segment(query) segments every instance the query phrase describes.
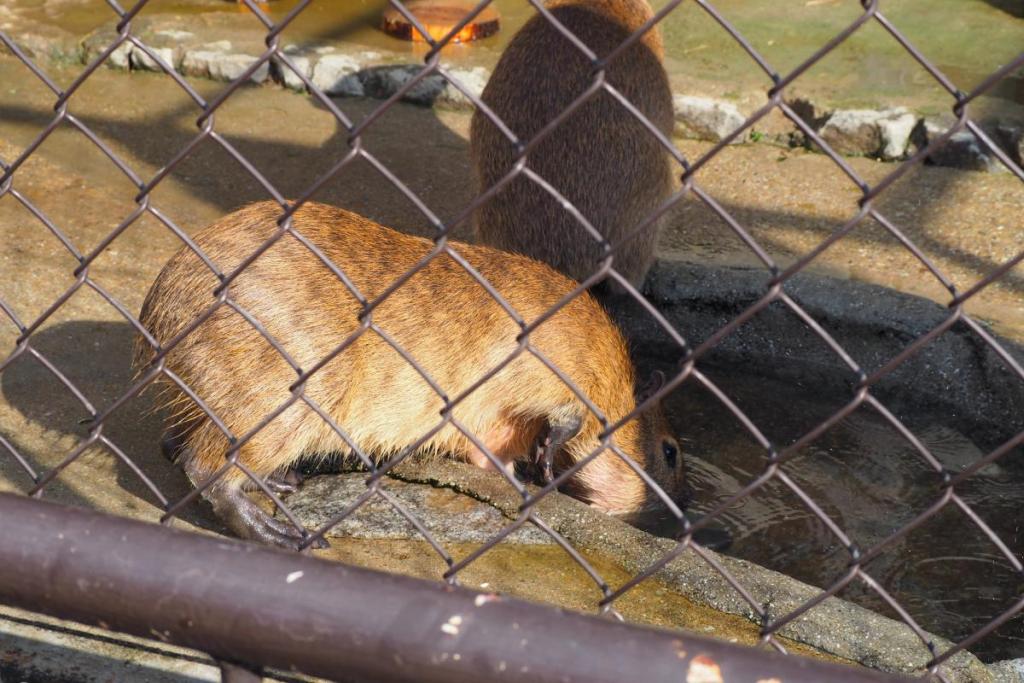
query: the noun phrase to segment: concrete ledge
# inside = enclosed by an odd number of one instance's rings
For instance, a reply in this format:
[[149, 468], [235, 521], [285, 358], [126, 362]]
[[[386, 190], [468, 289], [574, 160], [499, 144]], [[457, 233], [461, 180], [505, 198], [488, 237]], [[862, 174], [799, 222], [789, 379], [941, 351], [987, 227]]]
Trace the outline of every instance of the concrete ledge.
[[[923, 642], [905, 625], [838, 598], [827, 598], [800, 618], [781, 628], [780, 634], [834, 656], [892, 673], [920, 673], [931, 655]], [[544, 497], [535, 508], [541, 518], [575, 547], [609, 557], [629, 573], [640, 573], [677, 546], [673, 541], [651, 535], [558, 493]], [[392, 473], [401, 480], [452, 489], [498, 508], [507, 518], [516, 520], [521, 499], [501, 477], [462, 463], [435, 461], [402, 463]], [[684, 552], [656, 574], [659, 581], [697, 603], [759, 623], [759, 617], [719, 573], [693, 552]], [[749, 562], [707, 551], [749, 591], [755, 601], [766, 609], [772, 618], [787, 614], [823, 591]], [[940, 668], [950, 681], [992, 682], [992, 674], [974, 655], [961, 651]], [[940, 652], [952, 646], [950, 642], [933, 635], [930, 639]]]
[[[901, 414], [938, 414], [984, 449], [991, 449], [1024, 429], [1024, 384], [992, 349], [967, 326], [959, 322], [876, 384], [873, 393]], [[876, 285], [801, 273], [786, 284], [785, 291], [835, 339], [868, 374], [880, 368], [915, 341], [948, 319], [950, 310], [931, 301]], [[784, 305], [775, 302], [712, 348], [702, 361], [711, 365], [740, 367], [746, 373], [801, 383], [838, 396], [851, 397], [859, 379], [807, 325]], [[663, 260], [655, 265], [646, 282], [646, 294], [691, 345], [696, 347], [765, 294], [769, 275], [766, 269], [716, 267]], [[672, 363], [681, 355], [648, 314], [630, 309], [617, 314], [635, 347], [646, 355]], [[1007, 353], [1024, 365], [1024, 348], [1006, 339], [996, 339]], [[999, 465], [1024, 472], [1024, 464], [1005, 457]]]

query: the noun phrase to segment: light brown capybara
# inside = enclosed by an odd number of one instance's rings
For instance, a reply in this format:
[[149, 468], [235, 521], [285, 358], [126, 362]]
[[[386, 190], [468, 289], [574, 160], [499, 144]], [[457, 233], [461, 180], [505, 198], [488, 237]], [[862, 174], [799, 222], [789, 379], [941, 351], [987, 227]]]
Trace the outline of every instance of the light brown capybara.
[[[168, 352], [164, 365], [197, 394], [236, 438], [240, 438], [287, 400], [299, 374], [233, 306], [237, 305], [267, 330], [302, 371], [311, 369], [360, 328], [361, 305], [346, 286], [296, 236], [285, 234], [230, 283], [227, 301]], [[521, 327], [454, 259], [443, 253], [390, 294], [372, 313], [372, 323], [415, 360], [452, 401], [517, 348]], [[552, 459], [556, 474], [597, 449], [602, 425], [579, 397], [528, 350], [458, 402], [451, 415], [508, 469], [516, 460]], [[440, 423], [443, 400], [420, 373], [376, 331], [369, 329], [310, 376], [304, 391], [368, 456], [380, 460], [414, 445]], [[634, 371], [622, 335], [597, 301], [585, 291], [529, 334], [529, 345], [557, 366], [612, 423], [634, 410]], [[367, 300], [377, 296], [433, 249], [433, 242], [390, 230], [356, 214], [324, 205], [306, 204], [293, 215], [293, 228], [344, 272]], [[257, 475], [286, 491], [282, 475], [301, 459], [351, 450], [326, 421], [300, 400], [279, 414], [238, 450], [238, 461]], [[148, 293], [139, 319], [163, 348], [214, 303], [219, 280], [192, 250], [184, 246], [164, 267]], [[541, 262], [486, 247], [452, 242], [452, 247], [492, 284], [526, 322], [536, 319], [578, 285]], [[170, 443], [195, 486], [201, 485], [224, 465], [229, 442], [221, 429], [174, 383], [164, 376], [159, 401], [170, 417]], [[270, 516], [245, 494], [256, 486], [234, 466], [203, 494], [227, 526], [239, 536], [294, 548], [302, 542], [300, 530]], [[613, 436], [617, 446], [671, 494], [685, 487], [682, 457], [659, 406], [624, 424]], [[226, 274], [233, 270], [275, 232], [280, 206], [267, 201], [240, 209], [193, 236], [196, 244]], [[570, 478], [567, 492], [611, 513], [638, 510], [655, 500], [638, 473], [607, 449]], [[448, 455], [486, 467], [496, 467], [465, 434], [449, 423], [421, 443], [417, 451]], [[141, 371], [153, 357], [152, 347], [140, 338], [136, 344], [135, 364]]]

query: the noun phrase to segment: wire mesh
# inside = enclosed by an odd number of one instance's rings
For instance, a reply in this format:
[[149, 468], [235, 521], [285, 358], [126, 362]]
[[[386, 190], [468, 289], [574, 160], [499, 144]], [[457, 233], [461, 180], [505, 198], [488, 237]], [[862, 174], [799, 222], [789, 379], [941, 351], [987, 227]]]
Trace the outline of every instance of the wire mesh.
[[[134, 33], [133, 22], [150, 2], [141, 0], [127, 9], [110, 0], [117, 17], [116, 36], [66, 88], [59, 87], [12, 39], [0, 31], [0, 41], [53, 96], [53, 116], [29, 146], [11, 160], [0, 160], [0, 199], [20, 203], [74, 260], [73, 283], [38, 316], [25, 319], [0, 297], [0, 311], [18, 330], [15, 347], [0, 364], [0, 374], [22, 356], [39, 362], [88, 412], [87, 435], [54, 467], [40, 471], [9, 441], [0, 436], [0, 456], [11, 458], [33, 482], [26, 493], [41, 495], [63, 471], [93, 446], [102, 446], [138, 476], [168, 523], [230, 473], [240, 473], [265, 495], [299, 533], [298, 548], [313, 546], [370, 500], [379, 499], [414, 526], [446, 565], [445, 580], [457, 583], [461, 571], [527, 523], [547, 534], [589, 575], [602, 594], [599, 609], [615, 614], [617, 600], [683, 553], [693, 553], [722, 575], [760, 620], [762, 641], [785, 652], [776, 634], [822, 601], [858, 582], [879, 596], [919, 637], [930, 653], [929, 674], [946, 681], [942, 664], [1024, 611], [1023, 595], [955, 645], [940, 651], [906, 608], [872, 576], [869, 563], [947, 508], [957, 509], [1016, 571], [1024, 572], [1020, 559], [957, 491], [982, 468], [1000, 460], [1024, 443], [1024, 431], [1015, 435], [960, 472], [953, 473], [876, 394], [876, 386], [957, 324], [965, 326], [998, 357], [1015, 381], [1024, 381], [1024, 368], [964, 307], [1023, 260], [1023, 249], [962, 292], [879, 205], [887, 190], [960, 131], [967, 130], [1011, 173], [1024, 182], [1024, 173], [971, 116], [971, 104], [1024, 65], [1024, 52], [997, 70], [970, 92], [963, 92], [882, 13], [879, 0], [865, 1], [857, 18], [789, 73], [778, 72], [710, 1], [694, 0], [772, 82], [765, 103], [734, 130], [695, 159], [687, 159], [667, 136], [606, 80], [604, 68], [683, 3], [668, 2], [621, 46], [600, 59], [538, 0], [529, 0], [538, 14], [574, 45], [593, 67], [593, 81], [572, 104], [531, 139], [520, 140], [475, 93], [441, 64], [441, 50], [492, 2], [483, 0], [441, 39], [435, 39], [400, 0], [390, 2], [422, 35], [428, 46], [422, 68], [359, 122], [344, 114], [345, 104], [324, 94], [281, 46], [282, 34], [311, 2], [305, 0], [276, 22], [253, 0], [243, 2], [266, 30], [266, 50], [214, 97], [206, 98]], [[530, 153], [580, 106], [600, 95], [610, 95], [654, 137], [670, 157], [682, 186], [623, 238], [611, 244], [572, 206], [566, 208], [580, 224], [580, 240], [597, 240], [605, 256], [588, 277], [537, 319], [526, 319], [466, 258], [449, 236], [504, 186], [519, 177], [566, 204], [557, 190], [530, 168]], [[869, 183], [789, 105], [786, 95], [798, 79], [866, 25], [883, 29], [947, 94], [956, 123], [874, 183]], [[701, 171], [734, 140], [746, 137], [754, 125], [773, 112], [781, 113], [844, 174], [860, 193], [859, 209], [831, 234], [788, 266], [778, 264], [750, 230], [699, 184]], [[873, 371], [863, 367], [786, 288], [826, 250], [870, 221], [880, 226], [949, 292], [947, 318]], [[771, 274], [760, 298], [696, 346], [616, 270], [616, 251], [682, 199], [694, 199], [720, 218]], [[517, 162], [503, 179], [446, 222], [363, 143], [363, 136], [424, 79], [439, 75], [470, 100], [517, 149]], [[857, 379], [842, 407], [784, 447], [773, 443], [757, 424], [701, 366], [709, 352], [768, 307], [780, 305], [797, 317]], [[939, 481], [926, 508], [873, 547], [862, 548], [787, 471], [787, 464], [849, 415], [866, 406], [901, 435]], [[676, 344], [677, 373], [620, 419], [610, 420], [572, 380], [530, 340], [540, 325], [585, 294], [587, 288], [607, 279], [617, 282]], [[623, 452], [615, 434], [686, 382], [704, 387], [764, 451], [763, 471], [696, 521], [689, 521], [672, 497]], [[771, 484], [779, 484], [796, 496], [848, 553], [848, 569], [816, 598], [785, 614], [776, 614], [755, 600], [740, 580], [693, 538], [728, 509]], [[549, 368], [600, 421], [599, 447], [534, 490], [522, 483], [480, 437], [454, 416], [460, 403], [521, 357], [532, 357]], [[405, 283], [441, 258], [455, 264], [501, 307], [516, 329], [515, 349], [485, 370], [469, 387], [454, 396], [434, 379], [421, 362], [375, 321], [374, 314]], [[600, 456], [623, 459], [668, 507], [681, 529], [676, 547], [621, 586], [615, 587], [537, 512], [537, 504]], [[433, 248], [374, 297], [367, 295], [294, 224], [295, 215], [330, 181], [355, 162], [365, 162], [416, 207], [433, 232]], [[256, 71], [273, 61], [292, 72], [345, 132], [349, 151], [295, 199], [289, 199], [217, 128], [217, 114]], [[522, 499], [519, 516], [470, 555], [458, 561], [389, 490], [388, 473], [441, 430], [457, 430], [479, 449]], [[139, 175], [92, 126], [74, 115], [76, 92], [126, 43], [148, 56], [188, 97], [198, 110], [195, 137], [150, 178]], [[355, 425], [336, 424], [329, 411], [307, 392], [308, 383], [330, 362], [369, 335], [393, 349], [432, 390], [442, 405], [434, 428], [382, 460], [351, 435]], [[301, 364], [233, 294], [237, 278], [274, 244], [291, 240], [320, 261], [360, 307], [354, 330], [314, 364]], [[174, 338], [162, 345], [141, 322], [94, 278], [90, 269], [116, 238], [144, 216], [153, 218], [179, 239], [217, 281], [205, 310]], [[202, 145], [215, 145], [236, 161], [278, 207], [277, 229], [235, 267], [223, 268], [158, 206], [153, 193]], [[368, 471], [365, 493], [318, 529], [305, 529], [273, 483], [255, 473], [239, 452], [292, 406], [303, 406], [320, 418]], [[294, 373], [291, 385], [276, 387], [278, 404], [243, 432], [234, 431], [167, 363], [168, 355], [224, 308], [232, 310], [273, 348]], [[72, 127], [93, 144], [135, 188], [135, 209], [90, 251], [84, 251], [16, 186], [20, 168], [61, 127]], [[115, 442], [106, 428], [110, 417], [157, 379], [173, 384], [199, 408], [227, 441], [222, 467], [183, 498], [169, 497]], [[119, 398], [104, 408], [93, 404], [67, 374], [34, 345], [35, 335], [78, 290], [91, 289], [118, 312], [151, 349], [146, 365]]]

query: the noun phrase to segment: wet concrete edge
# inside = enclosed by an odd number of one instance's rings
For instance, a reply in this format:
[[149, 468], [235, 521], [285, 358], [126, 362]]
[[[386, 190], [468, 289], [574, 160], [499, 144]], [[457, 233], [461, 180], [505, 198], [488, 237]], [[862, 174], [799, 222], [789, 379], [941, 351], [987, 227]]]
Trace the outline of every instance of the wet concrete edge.
[[[831, 596], [799, 618], [780, 629], [779, 634], [829, 654], [884, 671], [919, 674], [930, 657], [928, 648], [907, 625]], [[673, 541], [651, 535], [566, 496], [554, 493], [541, 499], [533, 509], [573, 546], [615, 559], [627, 572], [640, 573], [678, 546]], [[461, 463], [430, 461], [400, 464], [392, 473], [403, 481], [450, 488], [496, 507], [510, 519], [517, 519], [522, 501], [501, 477]], [[735, 589], [711, 565], [691, 551], [683, 552], [657, 574], [657, 579], [697, 603], [760, 623], [760, 618]], [[822, 594], [821, 590], [749, 562], [702, 550], [722, 566], [773, 619], [785, 614]], [[942, 666], [942, 670], [951, 681], [993, 681], [988, 668], [971, 653], [961, 651]], [[947, 640], [927, 634], [939, 653], [953, 645]]]
[[[935, 415], [973, 440], [981, 449], [991, 450], [1024, 429], [1024, 385], [1016, 373], [984, 339], [963, 323], [956, 323], [873, 385], [870, 392], [898, 416]], [[826, 331], [868, 375], [884, 367], [917, 340], [948, 321], [956, 311], [923, 298], [873, 284], [800, 273], [785, 283], [783, 291]], [[781, 303], [773, 303], [714, 345], [700, 361], [708, 366], [794, 382], [841, 402], [853, 399], [861, 379], [795, 312]], [[770, 292], [768, 269], [710, 266], [675, 261], [658, 261], [645, 284], [645, 294], [693, 349]], [[684, 354], [668, 338], [651, 315], [634, 308], [614, 312], [639, 354], [675, 362]], [[974, 319], [1018, 365], [1024, 365], [1024, 345], [997, 336], [982, 320]], [[998, 465], [1024, 473], [1024, 464], [1004, 457]]]

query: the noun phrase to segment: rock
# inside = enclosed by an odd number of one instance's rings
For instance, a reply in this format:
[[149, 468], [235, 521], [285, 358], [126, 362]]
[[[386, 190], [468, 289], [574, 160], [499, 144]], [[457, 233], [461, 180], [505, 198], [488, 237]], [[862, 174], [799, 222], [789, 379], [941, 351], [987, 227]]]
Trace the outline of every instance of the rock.
[[832, 113], [821, 128], [820, 133], [825, 142], [839, 154], [870, 156], [890, 160], [900, 159], [905, 156], [911, 133], [917, 121], [916, 117], [903, 107], [883, 110], [838, 110]]
[[[734, 105], [728, 102], [702, 97], [675, 95], [673, 99], [675, 118], [682, 135], [716, 142], [721, 140], [743, 125], [745, 118]], [[736, 143], [743, 142], [746, 136], [741, 134], [732, 141]]]
[[[478, 66], [470, 70], [466, 69], [453, 68], [447, 69], [448, 73], [475, 96], [480, 97], [489, 78], [490, 74], [486, 68]], [[437, 100], [455, 108], [471, 108], [475, 107], [472, 101], [455, 86], [449, 82]]]
[[[218, 55], [209, 62], [209, 74], [212, 79], [223, 81], [233, 81], [241, 77], [259, 58], [243, 54], [225, 54], [215, 53]], [[263, 83], [269, 76], [269, 62], [265, 61], [250, 75], [249, 80], [255, 83]]]
[[321, 56], [313, 68], [311, 80], [316, 87], [327, 95], [361, 96], [364, 94], [364, 88], [358, 74], [361, 67], [359, 62], [353, 56], [327, 54]]
[[[920, 676], [922, 667], [933, 655], [911, 627], [835, 597], [822, 598], [822, 590], [743, 560], [706, 550], [746, 591], [755, 603], [765, 605], [770, 618], [789, 613], [812, 600], [821, 601], [777, 632], [830, 654], [877, 669]], [[644, 572], [666, 553], [677, 549], [675, 541], [655, 537], [560, 494], [546, 496], [532, 509], [574, 548], [595, 550], [628, 573]], [[761, 622], [745, 599], [706, 559], [687, 551], [663, 567], [658, 574], [658, 583], [700, 605]], [[425, 462], [402, 462], [395, 473], [407, 481], [420, 481], [436, 486], [454, 487], [501, 509], [509, 517], [517, 516], [522, 500], [518, 493], [499, 477], [466, 464], [432, 459]], [[942, 664], [939, 670], [949, 682], [978, 683], [992, 681], [988, 668], [969, 652], [959, 652]], [[923, 635], [940, 653], [953, 645], [949, 641], [931, 634]], [[759, 273], [750, 279], [759, 278], [759, 292], [763, 294], [763, 274]]]
[[[62, 46], [60, 41], [47, 36], [31, 32], [23, 32], [9, 37], [22, 53], [34, 61], [63, 58], [68, 51]], [[0, 54], [13, 54], [4, 43], [0, 43]]]
[[826, 111], [815, 103], [805, 98], [799, 97], [785, 102], [800, 119], [808, 125], [813, 130], [818, 132], [831, 115], [831, 111]]
[[[317, 51], [291, 44], [284, 46], [283, 54], [293, 66], [307, 78], [312, 78]], [[291, 67], [287, 65], [281, 57], [274, 55], [272, 59], [272, 76], [274, 80], [293, 90], [300, 91], [306, 91], [306, 85], [296, 72]]]
[[80, 46], [85, 64], [91, 64], [116, 37], [114, 32], [107, 30], [102, 30], [91, 33], [80, 41]]
[[[117, 41], [117, 35], [111, 31], [99, 31], [89, 36], [81, 42], [81, 48], [84, 63], [90, 64], [100, 57], [113, 42]], [[109, 55], [104, 64], [108, 68], [119, 70], [128, 70], [130, 66], [130, 56], [133, 45], [126, 41], [120, 45]]]
[[992, 675], [994, 683], [1024, 683], [1024, 659], [1015, 659], [1011, 660], [1006, 660], [989, 664], [988, 668]]
[[996, 140], [1001, 147], [1016, 164], [1024, 169], [1024, 131], [1021, 126], [1007, 125], [998, 125], [995, 130], [995, 134]]
[[878, 112], [870, 110], [845, 110], [834, 112], [821, 128], [820, 133], [825, 142], [840, 154], [857, 155], [872, 155], [881, 150], [881, 134], [876, 124]]
[[218, 52], [227, 52], [231, 50], [233, 46], [231, 42], [227, 40], [218, 40], [204, 45], [205, 49], [206, 49]]
[[128, 70], [130, 67], [130, 57], [134, 47], [132, 44], [126, 41], [113, 50], [108, 57], [105, 63], [106, 67], [120, 70]]
[[[986, 146], [969, 130], [960, 130], [952, 135], [943, 144], [928, 155], [926, 162], [938, 166], [980, 171], [995, 171], [1003, 168], [1000, 162], [994, 158]], [[919, 122], [912, 131], [912, 141], [916, 149], [920, 150], [945, 133], [953, 124], [952, 119], [938, 120], [925, 119]]]
[[[485, 543], [512, 522], [492, 506], [448, 489], [387, 479], [383, 485], [385, 490], [400, 501], [402, 506], [422, 524], [438, 543]], [[311, 477], [304, 482], [300, 490], [286, 499], [285, 503], [308, 529], [320, 528], [366, 491], [366, 472]], [[373, 496], [355, 512], [330, 530], [326, 536], [368, 539], [397, 539], [424, 540], [423, 536], [389, 503], [379, 496]], [[553, 542], [549, 536], [528, 523], [510, 535], [507, 541], [522, 544], [549, 544]]]
[[[233, 81], [240, 77], [258, 58], [250, 55], [226, 52], [233, 46], [230, 41], [223, 40], [203, 45], [198, 48], [186, 51], [181, 62], [181, 72], [189, 76], [204, 77], [222, 81]], [[256, 83], [261, 83], [266, 80], [269, 74], [269, 62], [263, 62], [251, 76], [250, 80]]]
[[[366, 69], [359, 74], [366, 94], [372, 97], [383, 99], [390, 97], [400, 90], [408, 81], [421, 72], [424, 67], [419, 65], [400, 65], [396, 66], [383, 66]], [[403, 96], [403, 100], [415, 104], [432, 105], [444, 91], [447, 86], [445, 79], [438, 74], [433, 73], [418, 82]]]
[[[307, 87], [297, 73], [281, 59], [275, 55], [272, 59], [274, 67], [274, 78], [286, 87], [298, 91], [304, 91]], [[286, 57], [292, 66], [308, 78], [312, 77], [313, 65], [310, 57], [300, 54], [285, 53]]]
[[[130, 63], [132, 68], [151, 71], [162, 72], [163, 70], [157, 62], [142, 50], [133, 47], [133, 49], [130, 55]], [[151, 51], [173, 70], [178, 70], [181, 65], [181, 51], [173, 48], [165, 47], [150, 47]]]
[[220, 51], [205, 49], [197, 49], [187, 50], [184, 55], [181, 64], [181, 70], [184, 75], [205, 78], [210, 78], [210, 64], [224, 54]]
[[905, 157], [909, 146], [910, 134], [918, 120], [916, 116], [902, 109], [892, 110], [894, 114], [878, 119], [877, 124], [880, 133], [882, 146], [879, 156], [884, 160], [897, 160]]

